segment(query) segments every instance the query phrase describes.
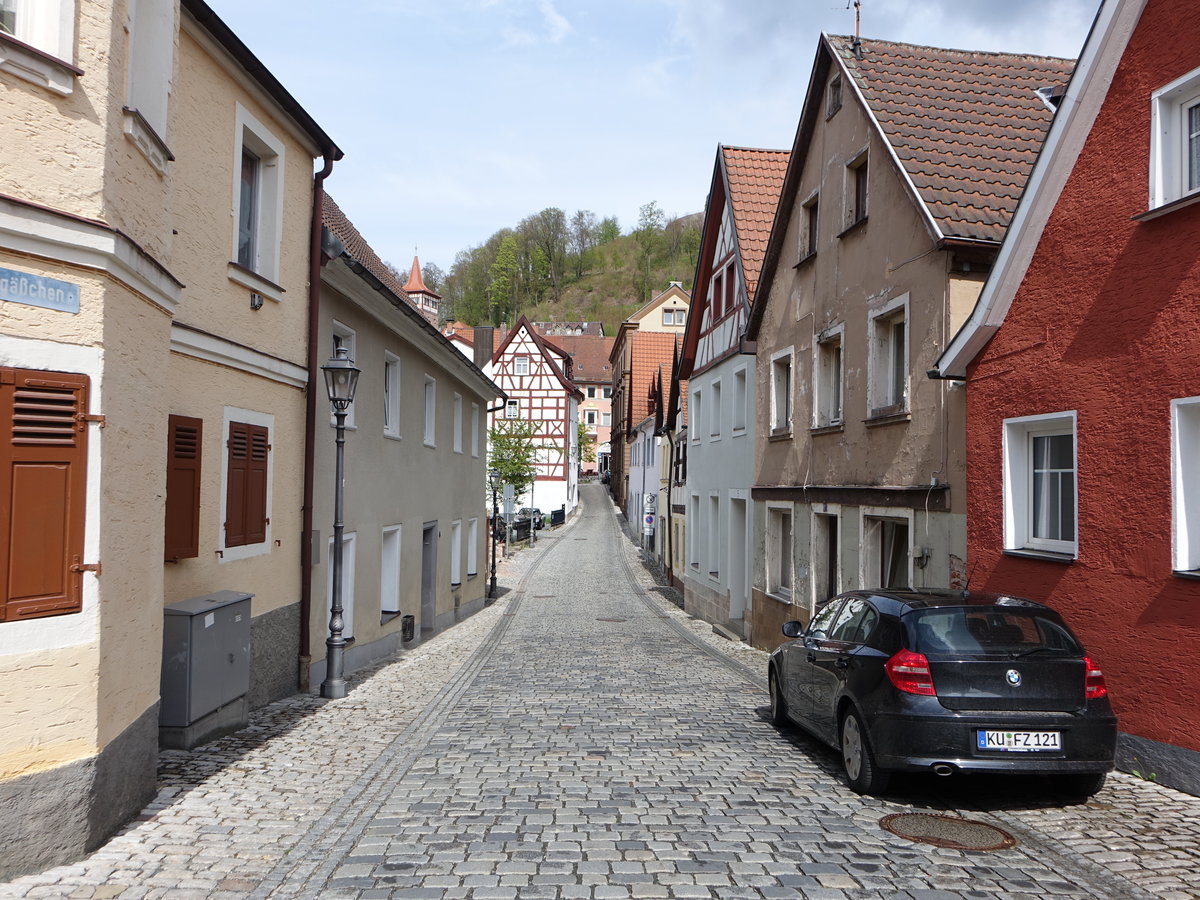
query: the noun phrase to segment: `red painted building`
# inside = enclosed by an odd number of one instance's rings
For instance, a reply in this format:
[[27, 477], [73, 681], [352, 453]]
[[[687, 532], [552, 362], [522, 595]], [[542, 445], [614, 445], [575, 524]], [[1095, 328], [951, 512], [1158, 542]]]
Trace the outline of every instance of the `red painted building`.
[[1122, 0], [1104, 3], [993, 271], [971, 317], [940, 357], [934, 375], [967, 380], [969, 587], [1001, 591], [1045, 601], [1063, 612], [1105, 671], [1122, 727], [1118, 767], [1155, 774], [1162, 783], [1200, 794], [1200, 706], [1194, 697], [1200, 668], [1200, 255], [1200, 30], [1182, 25], [1195, 15], [1192, 0]]

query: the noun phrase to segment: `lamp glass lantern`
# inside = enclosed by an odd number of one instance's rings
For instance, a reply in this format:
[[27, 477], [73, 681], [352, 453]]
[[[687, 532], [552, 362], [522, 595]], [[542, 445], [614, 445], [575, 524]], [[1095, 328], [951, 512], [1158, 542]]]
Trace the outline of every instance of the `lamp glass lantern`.
[[345, 411], [352, 404], [360, 370], [349, 357], [347, 347], [342, 346], [336, 348], [334, 355], [321, 367], [325, 378], [328, 396], [332, 405], [339, 411]]

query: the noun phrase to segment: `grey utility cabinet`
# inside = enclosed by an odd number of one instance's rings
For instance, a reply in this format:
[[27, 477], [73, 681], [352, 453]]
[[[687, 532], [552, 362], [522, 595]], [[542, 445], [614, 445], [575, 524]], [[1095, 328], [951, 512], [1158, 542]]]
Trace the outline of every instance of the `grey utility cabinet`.
[[161, 681], [160, 726], [171, 728], [191, 726], [202, 718], [245, 695], [249, 688], [250, 652], [251, 594], [229, 590], [225, 590], [183, 601], [165, 607], [163, 663]]

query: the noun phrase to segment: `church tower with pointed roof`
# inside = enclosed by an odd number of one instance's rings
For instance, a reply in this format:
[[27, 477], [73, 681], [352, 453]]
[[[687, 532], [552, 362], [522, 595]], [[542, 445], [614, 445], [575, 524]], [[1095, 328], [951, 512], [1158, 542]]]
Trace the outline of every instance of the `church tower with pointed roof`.
[[439, 323], [439, 313], [441, 296], [428, 288], [424, 282], [418, 256], [414, 255], [409, 277], [403, 288], [411, 302], [431, 324], [437, 327]]

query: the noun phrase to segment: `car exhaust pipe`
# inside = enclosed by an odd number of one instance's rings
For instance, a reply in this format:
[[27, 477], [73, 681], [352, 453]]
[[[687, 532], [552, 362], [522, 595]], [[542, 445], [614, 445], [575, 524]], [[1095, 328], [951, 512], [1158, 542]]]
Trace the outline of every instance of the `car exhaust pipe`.
[[942, 777], [949, 776], [955, 773], [956, 769], [953, 765], [945, 763], [937, 763], [932, 766], [932, 770], [934, 774]]

